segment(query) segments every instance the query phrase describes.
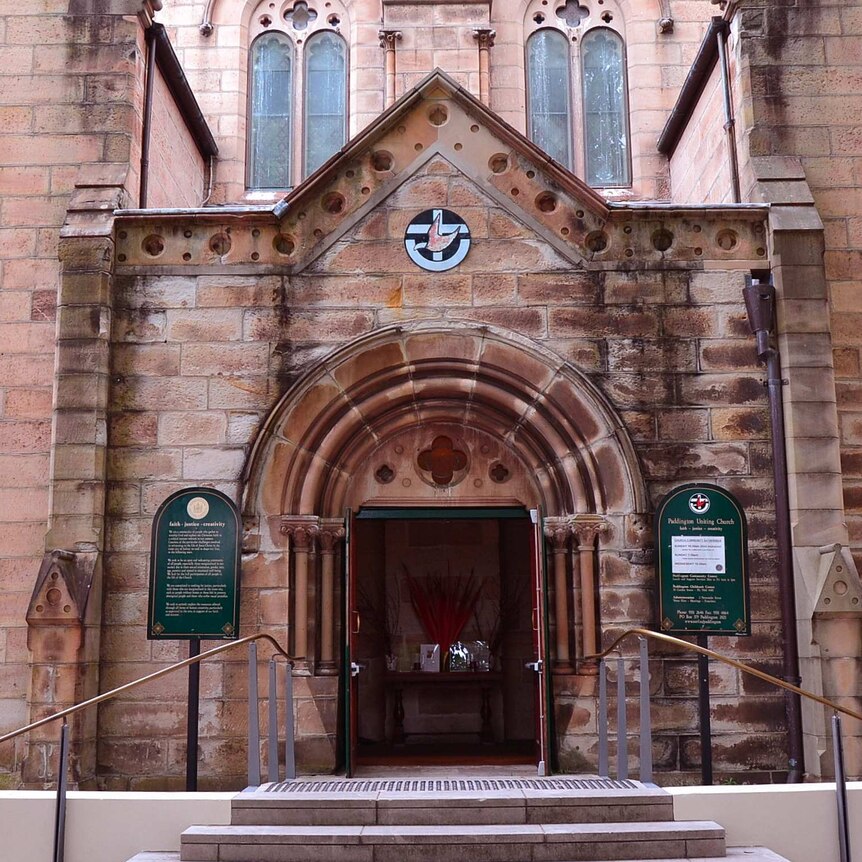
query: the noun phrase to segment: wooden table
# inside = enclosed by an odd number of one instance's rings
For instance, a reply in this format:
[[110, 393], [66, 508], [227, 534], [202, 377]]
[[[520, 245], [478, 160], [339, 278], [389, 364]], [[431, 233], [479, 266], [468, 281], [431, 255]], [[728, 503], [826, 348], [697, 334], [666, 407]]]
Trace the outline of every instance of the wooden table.
[[403, 693], [406, 688], [444, 688], [459, 689], [481, 687], [481, 701], [480, 714], [481, 718], [480, 741], [484, 743], [493, 743], [494, 739], [492, 723], [492, 693], [501, 688], [503, 676], [500, 672], [455, 671], [441, 672], [423, 672], [419, 671], [397, 672], [388, 671], [385, 675], [385, 687], [388, 703], [390, 693], [392, 697], [393, 739], [394, 744], [403, 744], [410, 733], [405, 732], [404, 719]]

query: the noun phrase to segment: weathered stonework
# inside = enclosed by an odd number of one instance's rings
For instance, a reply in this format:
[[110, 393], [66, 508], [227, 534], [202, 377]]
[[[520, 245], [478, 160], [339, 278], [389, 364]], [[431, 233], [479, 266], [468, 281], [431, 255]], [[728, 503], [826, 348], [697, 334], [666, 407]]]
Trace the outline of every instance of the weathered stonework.
[[[206, 482], [236, 494], [244, 464], [244, 512], [256, 554], [247, 564], [267, 577], [244, 586], [244, 624], [282, 627], [307, 674], [329, 669], [330, 621], [320, 617], [332, 598], [320, 596], [319, 520], [370, 500], [419, 501], [440, 496], [400, 454], [421, 449], [402, 404], [424, 413], [424, 398], [435, 398], [434, 423], [441, 433], [466, 421], [500, 439], [512, 439], [505, 423], [533, 413], [536, 440], [479, 455], [480, 441], [458, 436], [471, 454], [468, 471], [447, 493], [448, 500], [540, 504], [555, 518], [575, 516], [573, 552], [558, 571], [551, 599], [574, 588], [574, 604], [561, 600], [551, 633], [572, 625], [571, 654], [580, 672], [561, 661], [557, 682], [562, 762], [570, 767], [594, 757], [594, 667], [580, 665], [597, 637], [581, 625], [597, 602], [605, 638], [626, 625], [650, 623], [649, 533], [636, 522], [672, 483], [696, 475], [726, 484], [749, 506], [754, 547], [769, 550], [770, 493], [765, 398], [742, 317], [743, 272], [760, 266], [766, 252], [764, 209], [610, 208], [587, 189], [559, 174], [544, 178], [533, 152], [510, 133], [501, 141], [476, 104], [434, 80], [308, 188], [300, 189], [280, 210], [252, 213], [242, 222], [214, 221], [207, 212], [159, 216], [131, 212], [117, 220], [118, 315], [113, 337], [124, 370], [113, 379], [109, 480], [119, 499], [140, 501], [115, 511], [111, 530], [122, 539], [105, 557], [109, 584], [127, 564], [160, 499], [185, 482]], [[461, 267], [447, 275], [421, 274], [403, 250], [403, 231], [412, 214], [434, 205], [454, 209], [469, 221], [475, 245]], [[302, 710], [300, 759], [306, 768], [335, 765], [335, 686], [314, 675], [317, 687]], [[662, 768], [691, 769], [683, 754], [695, 701], [656, 674]], [[722, 644], [734, 654], [769, 659], [776, 617], [773, 603], [758, 601], [753, 645]], [[577, 452], [583, 461], [536, 485], [529, 476], [546, 471], [536, 443], [546, 435], [562, 466]], [[498, 488], [485, 475], [491, 460], [510, 461], [514, 479]], [[623, 426], [615, 411], [635, 417], [614, 465], [607, 445]], [[351, 412], [376, 433], [361, 444], [344, 417]], [[755, 595], [768, 596], [772, 575], [757, 562]], [[409, 382], [417, 363], [425, 367], [427, 396]], [[583, 517], [600, 512], [604, 531], [584, 533]], [[269, 414], [268, 431], [246, 462], [261, 419]], [[429, 106], [448, 110], [445, 126], [428, 123]], [[572, 443], [550, 431], [557, 421], [572, 423]], [[736, 705], [743, 685], [735, 679], [721, 695]], [[763, 755], [761, 768], [780, 772], [782, 760]], [[588, 237], [600, 234], [608, 247], [590, 251]], [[392, 158], [384, 172], [374, 169], [382, 150]], [[127, 599], [143, 608], [143, 583]], [[474, 146], [458, 149], [461, 134], [474, 136]], [[375, 476], [383, 466], [393, 473], [389, 482]], [[575, 377], [559, 377], [568, 361]]]
[[[726, 135], [720, 67], [708, 68], [672, 154], [654, 146], [715, 7], [622, 0], [604, 6], [626, 43], [633, 180], [630, 188], [592, 190], [525, 139], [524, 41], [540, 5], [356, 0], [330, 9], [348, 46], [350, 142], [336, 159], [291, 192], [246, 190], [248, 46], [267, 26], [252, 2], [182, 0], [160, 11], [145, 3], [56, 4], [12, 12], [0, 21], [0, 371], [0, 582], [0, 732], [184, 657], [182, 645], [144, 639], [150, 523], [164, 497], [191, 484], [213, 485], [241, 502], [245, 521], [241, 629], [269, 631], [297, 655], [296, 706], [299, 766], [312, 772], [334, 769], [341, 756], [339, 674], [346, 507], [373, 505], [513, 505], [542, 508], [548, 546], [550, 645], [559, 763], [568, 770], [595, 768], [596, 666], [584, 657], [626, 627], [653, 622], [652, 509], [663, 494], [683, 481], [713, 481], [736, 493], [748, 512], [751, 541], [753, 636], [710, 642], [720, 651], [781, 674], [769, 408], [741, 293], [747, 274], [771, 275], [777, 290], [802, 684], [845, 703], [858, 704], [860, 582], [856, 573], [859, 343], [855, 272], [858, 263], [857, 6], [848, 1], [811, 10], [731, 3], [725, 11], [732, 135]], [[73, 726], [74, 782], [114, 788], [181, 787], [184, 761], [184, 680], [180, 677], [107, 703]], [[720, 773], [769, 780], [787, 769], [782, 697], [725, 667], [711, 671], [716, 760]], [[202, 669], [201, 786], [244, 785], [246, 684], [241, 656], [229, 656]], [[697, 774], [696, 671], [691, 656], [661, 651], [651, 661], [655, 761], [662, 781], [689, 781]], [[154, 16], [165, 24], [220, 152], [212, 166], [196, 149], [189, 110], [174, 101], [161, 71], [156, 79], [148, 209], [138, 211], [146, 88], [146, 38]], [[432, 207], [452, 209], [469, 223], [474, 247], [461, 265], [442, 275], [420, 271], [403, 251], [405, 227], [418, 212]], [[37, 787], [50, 781], [54, 729], [0, 748], [0, 778]], [[828, 775], [829, 728], [823, 711], [805, 710], [806, 769]], [[443, 435], [463, 458], [444, 482], [419, 457]], [[847, 766], [860, 773], [859, 739], [850, 735]], [[733, 203], [733, 141], [743, 204]]]

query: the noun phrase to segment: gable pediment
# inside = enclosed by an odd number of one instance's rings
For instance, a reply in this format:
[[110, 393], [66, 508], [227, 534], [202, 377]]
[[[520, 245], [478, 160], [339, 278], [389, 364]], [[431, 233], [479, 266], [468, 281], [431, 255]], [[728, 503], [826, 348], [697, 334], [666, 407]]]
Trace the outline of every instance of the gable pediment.
[[439, 70], [430, 76], [279, 205], [280, 228], [292, 252], [294, 271], [301, 271], [381, 206], [396, 197], [419, 176], [426, 176], [427, 197], [411, 195], [411, 203], [421, 209], [457, 204], [449, 199], [441, 182], [433, 183], [435, 169], [439, 176], [458, 174], [474, 186], [473, 195], [483, 198], [480, 205], [498, 209], [550, 244], [570, 265], [580, 266], [590, 254], [590, 237], [601, 231], [609, 215], [609, 207], [600, 196], [554, 162]]
[[405, 249], [408, 227], [414, 225], [422, 212], [449, 212], [463, 220], [470, 236], [470, 251], [452, 272], [492, 271], [501, 267], [511, 271], [568, 270], [583, 268], [583, 258], [536, 219], [509, 204], [494, 188], [471, 175], [457, 159], [450, 160], [438, 147], [429, 147], [424, 157], [406, 175], [397, 177], [356, 213], [347, 216], [331, 231], [308, 241], [307, 211], [303, 209], [285, 216], [281, 229], [295, 241], [297, 259], [294, 273], [298, 275], [315, 272], [422, 272], [418, 264], [410, 259]]

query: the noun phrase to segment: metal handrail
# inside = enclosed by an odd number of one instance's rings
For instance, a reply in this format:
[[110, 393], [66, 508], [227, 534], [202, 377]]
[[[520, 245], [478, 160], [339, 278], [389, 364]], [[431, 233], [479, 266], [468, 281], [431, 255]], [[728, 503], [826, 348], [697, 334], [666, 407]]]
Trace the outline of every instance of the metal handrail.
[[115, 688], [109, 691], [60, 711], [8, 733], [0, 737], [0, 744], [56, 720], [62, 719], [88, 707], [110, 699], [120, 694], [142, 685], [199, 662], [204, 659], [244, 644], [251, 643], [262, 639], [268, 641], [274, 648], [276, 652], [284, 657], [293, 668], [294, 660], [270, 634], [258, 633], [213, 648], [165, 668]]
[[[606, 776], [608, 759], [607, 724], [607, 696], [604, 658], [617, 649], [622, 640], [634, 635], [640, 638], [641, 760], [641, 781], [652, 782], [651, 734], [649, 713], [648, 662], [646, 639], [668, 643], [716, 660], [777, 687], [820, 704], [833, 711], [832, 720], [833, 748], [838, 825], [839, 862], [851, 862], [848, 805], [840, 713], [862, 722], [862, 714], [738, 661], [704, 647], [661, 632], [636, 627], [623, 631], [604, 651], [585, 657], [599, 663], [599, 708], [601, 716], [599, 734], [599, 772]], [[617, 753], [619, 777], [627, 777], [627, 749], [618, 741], [626, 737], [626, 712], [625, 708], [624, 659], [618, 651], [618, 695], [618, 736]], [[702, 729], [701, 746], [709, 745], [709, 734], [704, 735]], [[709, 780], [705, 783], [711, 783], [711, 766]]]
[[634, 635], [673, 644], [690, 651], [705, 655], [776, 686], [819, 703], [834, 711], [862, 721], [862, 714], [808, 691], [765, 672], [711, 650], [670, 635], [638, 627], [627, 630], [621, 634], [602, 652], [584, 657], [588, 660], [601, 660], [615, 650], [618, 644], [627, 638]]

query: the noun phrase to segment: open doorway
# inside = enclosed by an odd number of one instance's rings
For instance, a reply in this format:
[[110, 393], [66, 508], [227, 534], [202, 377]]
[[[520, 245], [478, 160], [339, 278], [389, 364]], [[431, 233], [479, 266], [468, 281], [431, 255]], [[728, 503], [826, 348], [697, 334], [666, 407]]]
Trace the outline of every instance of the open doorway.
[[524, 509], [442, 510], [368, 510], [360, 513], [351, 532], [354, 624], [350, 654], [360, 671], [354, 679], [356, 712], [353, 744], [356, 764], [420, 765], [537, 763], [536, 672], [527, 666], [537, 659], [530, 518]]

